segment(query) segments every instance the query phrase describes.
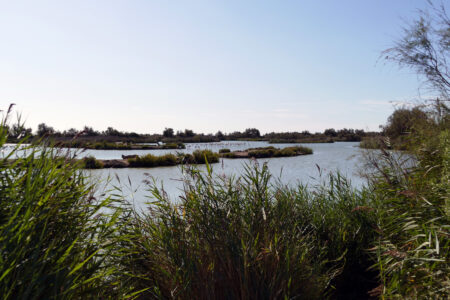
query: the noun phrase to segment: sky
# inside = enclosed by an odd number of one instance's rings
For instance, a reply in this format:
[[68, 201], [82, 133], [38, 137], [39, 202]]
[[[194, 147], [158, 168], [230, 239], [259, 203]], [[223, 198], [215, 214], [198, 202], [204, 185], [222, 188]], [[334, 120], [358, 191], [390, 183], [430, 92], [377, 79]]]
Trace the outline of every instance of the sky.
[[262, 133], [276, 131], [321, 131], [327, 128], [353, 128], [376, 131], [392, 112], [396, 103], [406, 102], [418, 96], [421, 79], [411, 71], [380, 59], [381, 52], [390, 47], [402, 36], [402, 27], [417, 16], [417, 9], [426, 7], [426, 1], [400, 0], [362, 0], [248, 1], [238, 0], [216, 1], [153, 1], [149, 0], [97, 1], [0, 1], [0, 109], [6, 109], [9, 103], [16, 103], [15, 111], [21, 114], [27, 126], [35, 128], [42, 122], [61, 130], [88, 125], [102, 131], [109, 126], [125, 131], [144, 133], [160, 133], [167, 126], [181, 131], [186, 128], [206, 133], [241, 131], [247, 128], [258, 128]]

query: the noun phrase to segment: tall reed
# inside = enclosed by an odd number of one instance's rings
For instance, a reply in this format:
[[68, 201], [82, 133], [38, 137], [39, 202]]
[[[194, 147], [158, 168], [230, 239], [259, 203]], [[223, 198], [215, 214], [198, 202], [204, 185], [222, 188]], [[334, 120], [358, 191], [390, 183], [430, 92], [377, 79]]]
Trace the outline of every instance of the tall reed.
[[[70, 158], [59, 153], [57, 149], [49, 147], [25, 147], [19, 144], [8, 154], [0, 159], [0, 294], [2, 299], [98, 299], [104, 295], [126, 295], [125, 289], [116, 288], [117, 276], [112, 276], [117, 271], [110, 258], [116, 246], [112, 243], [117, 229], [116, 223], [121, 211], [116, 207], [119, 203], [110, 197], [98, 199], [93, 195], [93, 189], [77, 166], [65, 161]], [[4, 145], [7, 138], [7, 114], [0, 123], [0, 148]]]
[[372, 165], [377, 171], [372, 177], [372, 187], [377, 209], [378, 236], [372, 251], [376, 254], [378, 263], [375, 267], [379, 272], [381, 284], [373, 293], [384, 298], [409, 299], [447, 299], [450, 295], [450, 266], [449, 262], [450, 248], [450, 186], [449, 181], [450, 167], [450, 132], [447, 128], [430, 135], [422, 136], [423, 140], [415, 145], [417, 150], [410, 154], [415, 159], [407, 165], [403, 164], [398, 155], [384, 150], [380, 156], [370, 160]]
[[[368, 200], [366, 193], [353, 190], [346, 180], [339, 176], [331, 176], [332, 184], [327, 187], [320, 187], [310, 190], [304, 185], [294, 189], [280, 185], [272, 186], [267, 166], [247, 166], [245, 175], [238, 178], [219, 177], [213, 176], [209, 166], [206, 174], [190, 168], [191, 179], [186, 182], [183, 194], [177, 202], [168, 198], [163, 191], [151, 185], [153, 200], [145, 214], [134, 214], [124, 234], [133, 237], [120, 244], [120, 249], [128, 249], [118, 264], [132, 279], [135, 290], [146, 290], [140, 297], [147, 298], [240, 299], [269, 299], [286, 298], [319, 299], [336, 295], [335, 289], [338, 285], [343, 296], [348, 292], [340, 280], [356, 270], [355, 266], [365, 259], [365, 250], [370, 246], [373, 215], [370, 210], [365, 209]], [[362, 281], [355, 276], [350, 293], [358, 294], [355, 284]], [[366, 267], [371, 265], [365, 262]]]

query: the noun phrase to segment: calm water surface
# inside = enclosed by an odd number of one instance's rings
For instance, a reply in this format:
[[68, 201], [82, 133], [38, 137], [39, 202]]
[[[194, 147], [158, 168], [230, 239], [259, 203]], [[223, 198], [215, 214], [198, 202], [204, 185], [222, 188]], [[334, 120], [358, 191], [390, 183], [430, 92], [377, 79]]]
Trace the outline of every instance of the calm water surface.
[[[357, 142], [338, 142], [329, 144], [302, 144], [313, 149], [314, 153], [310, 155], [291, 157], [263, 159], [257, 159], [258, 164], [266, 163], [275, 180], [279, 179], [284, 184], [294, 186], [300, 182], [315, 185], [326, 180], [326, 173], [338, 171], [349, 178], [355, 187], [363, 185], [365, 181], [358, 175], [362, 164], [362, 153]], [[89, 170], [94, 181], [105, 183], [109, 177], [108, 187], [115, 185], [121, 187], [126, 197], [130, 199], [140, 208], [149, 200], [148, 186], [145, 182], [152, 178], [157, 182], [159, 186], [163, 185], [164, 189], [171, 198], [176, 202], [183, 186], [182, 180], [184, 175], [181, 166], [172, 167], [112, 169]], [[122, 155], [138, 154], [140, 155], [149, 153], [159, 155], [166, 153], [185, 152], [190, 153], [198, 149], [210, 149], [216, 152], [220, 149], [227, 148], [231, 150], [242, 150], [253, 147], [264, 147], [270, 145], [266, 142], [235, 142], [226, 141], [217, 143], [186, 144], [186, 149], [180, 150], [87, 150], [79, 155], [86, 156], [91, 155], [99, 159], [120, 159]], [[246, 159], [220, 159], [220, 162], [212, 165], [213, 173], [217, 175], [236, 176], [243, 173], [245, 164], [253, 161]], [[295, 144], [271, 144], [271, 146], [282, 148], [291, 146]], [[206, 167], [203, 165], [198, 168], [205, 171]]]

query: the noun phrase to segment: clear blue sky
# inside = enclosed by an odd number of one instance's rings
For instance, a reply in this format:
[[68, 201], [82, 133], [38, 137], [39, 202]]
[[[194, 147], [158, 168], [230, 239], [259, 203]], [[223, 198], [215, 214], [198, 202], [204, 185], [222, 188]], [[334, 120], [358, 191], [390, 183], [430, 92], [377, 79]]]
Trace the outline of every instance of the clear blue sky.
[[255, 126], [262, 131], [320, 131], [326, 128], [358, 128], [376, 131], [393, 110], [392, 101], [407, 101], [418, 95], [419, 80], [415, 74], [379, 60], [379, 54], [401, 36], [401, 27], [417, 15], [417, 8], [425, 7], [426, 1], [391, 0], [272, 1], [112, 1], [0, 1], [0, 109], [4, 109], [12, 101], [27, 120], [27, 125], [34, 128], [42, 121], [60, 130], [88, 125], [100, 130], [110, 126], [123, 130], [141, 132], [161, 132], [165, 126], [177, 129], [189, 128], [197, 132], [236, 131]]

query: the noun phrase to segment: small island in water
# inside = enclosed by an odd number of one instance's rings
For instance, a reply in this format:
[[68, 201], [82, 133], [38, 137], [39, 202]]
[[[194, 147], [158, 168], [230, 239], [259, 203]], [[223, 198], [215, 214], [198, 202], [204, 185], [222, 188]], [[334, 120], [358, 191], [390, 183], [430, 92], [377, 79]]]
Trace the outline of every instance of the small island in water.
[[114, 168], [147, 168], [167, 166], [172, 166], [186, 164], [198, 164], [215, 163], [219, 162], [219, 158], [240, 159], [249, 159], [279, 157], [288, 157], [313, 154], [312, 149], [306, 147], [298, 146], [288, 147], [281, 149], [270, 146], [268, 147], [252, 148], [241, 151], [231, 151], [228, 149], [222, 149], [217, 153], [207, 150], [195, 150], [192, 154], [186, 153], [170, 153], [158, 156], [150, 154], [142, 155], [122, 155], [122, 159], [103, 160], [90, 156], [77, 161], [82, 163], [82, 168], [89, 169]]

